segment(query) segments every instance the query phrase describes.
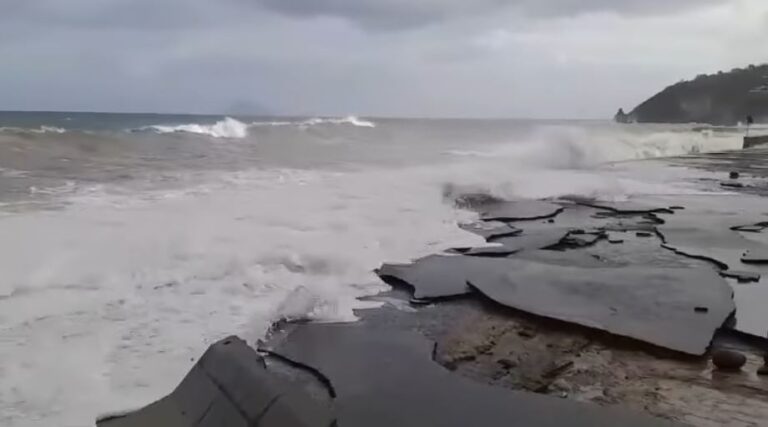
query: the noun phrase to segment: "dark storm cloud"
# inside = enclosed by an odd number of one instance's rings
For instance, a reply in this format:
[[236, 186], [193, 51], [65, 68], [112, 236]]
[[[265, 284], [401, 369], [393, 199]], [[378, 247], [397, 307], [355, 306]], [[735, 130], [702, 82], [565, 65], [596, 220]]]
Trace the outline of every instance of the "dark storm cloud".
[[286, 15], [304, 17], [329, 16], [343, 18], [372, 29], [396, 29], [411, 28], [470, 15], [480, 15], [505, 10], [517, 10], [522, 14], [532, 17], [556, 17], [603, 11], [627, 14], [661, 14], [723, 2], [726, 0], [477, 0], [471, 1], [461, 0], [252, 0], [269, 9]]

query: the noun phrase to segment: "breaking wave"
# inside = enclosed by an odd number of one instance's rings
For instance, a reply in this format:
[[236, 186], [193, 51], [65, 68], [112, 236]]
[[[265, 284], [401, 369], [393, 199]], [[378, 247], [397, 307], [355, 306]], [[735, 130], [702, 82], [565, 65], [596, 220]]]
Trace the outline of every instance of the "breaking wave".
[[344, 125], [345, 124], [360, 127], [364, 127], [373, 128], [377, 125], [371, 121], [361, 119], [355, 116], [351, 115], [343, 118], [312, 118], [305, 121], [299, 123], [300, 125], [307, 126], [312, 126], [326, 124]]
[[[337, 125], [364, 128], [375, 128], [377, 123], [352, 115], [345, 117], [317, 117], [306, 119], [279, 119], [267, 121], [246, 121], [242, 118], [224, 117], [214, 122], [196, 121], [193, 116], [189, 122], [148, 123], [128, 128], [104, 128], [102, 123], [98, 123], [94, 128], [90, 122], [72, 127], [68, 124], [61, 126], [44, 124], [37, 127], [29, 127], [13, 125], [0, 126], [0, 133], [25, 135], [60, 134], [70, 133], [107, 134], [118, 132], [138, 133], [145, 132], [160, 134], [190, 134], [225, 139], [241, 139], [249, 136], [249, 130], [268, 127], [294, 127], [300, 129], [317, 126]], [[68, 117], [63, 120], [71, 121]]]
[[140, 131], [150, 130], [160, 134], [181, 133], [186, 133], [204, 135], [215, 138], [238, 139], [247, 137], [250, 128], [261, 127], [295, 126], [300, 127], [306, 127], [322, 125], [349, 125], [357, 127], [373, 128], [377, 125], [371, 121], [361, 119], [355, 116], [350, 116], [342, 118], [313, 118], [301, 121], [270, 121], [266, 122], [260, 121], [247, 123], [228, 117], [213, 124], [206, 124], [194, 123], [175, 125], [156, 125], [139, 128]]
[[743, 143], [741, 134], [733, 133], [721, 134], [708, 131], [695, 132], [666, 130], [653, 132], [634, 133], [630, 128], [613, 128], [607, 132], [567, 126], [554, 126], [542, 128], [522, 140], [483, 149], [450, 150], [443, 153], [452, 156], [497, 159], [504, 159], [524, 168], [579, 169], [592, 168], [605, 163], [668, 157], [718, 151], [740, 149]]
[[0, 127], [0, 132], [19, 133], [46, 134], [50, 133], [55, 134], [62, 134], [68, 131], [60, 127], [43, 125], [38, 128], [32, 128], [10, 127]]
[[245, 138], [248, 134], [248, 125], [233, 118], [228, 117], [210, 125], [194, 123], [178, 125], [156, 125], [143, 128], [141, 130], [152, 130], [160, 134], [177, 133], [187, 133], [205, 135], [216, 138], [229, 138], [234, 139]]

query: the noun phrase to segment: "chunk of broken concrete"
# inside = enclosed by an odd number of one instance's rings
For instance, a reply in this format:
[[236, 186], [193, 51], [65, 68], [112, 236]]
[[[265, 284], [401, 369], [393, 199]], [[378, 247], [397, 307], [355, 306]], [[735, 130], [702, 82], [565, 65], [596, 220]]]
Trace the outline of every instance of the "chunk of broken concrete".
[[756, 249], [754, 250], [749, 250], [742, 255], [741, 261], [748, 264], [768, 264], [768, 249]]
[[758, 233], [763, 231], [767, 226], [768, 228], [768, 223], [761, 222], [757, 224], [743, 225], [732, 227], [733, 230], [745, 232], [749, 232]]
[[736, 351], [724, 349], [717, 349], [712, 354], [712, 362], [719, 370], [730, 371], [738, 371], [745, 365], [747, 360], [745, 355]]
[[673, 213], [669, 207], [663, 206], [655, 206], [627, 201], [617, 202], [592, 200], [581, 198], [572, 198], [573, 201], [581, 205], [611, 211], [615, 213], [626, 214], [639, 214], [662, 213]]
[[459, 224], [459, 227], [464, 230], [478, 235], [488, 240], [497, 237], [504, 237], [518, 235], [524, 231], [505, 223], [491, 221], [486, 222], [480, 222]]
[[[588, 233], [583, 230], [573, 230], [559, 243], [564, 246], [577, 248], [586, 247], [593, 245], [598, 241], [604, 238], [606, 234], [600, 231], [591, 231]], [[575, 231], [581, 231], [578, 233]]]
[[541, 219], [551, 218], [559, 214], [563, 210], [562, 206], [549, 202], [533, 200], [526, 200], [522, 201], [506, 202], [489, 205], [480, 215], [482, 220], [487, 221], [517, 221]]
[[458, 249], [458, 252], [466, 256], [487, 257], [506, 257], [518, 252], [521, 249], [510, 248], [500, 244], [492, 246], [470, 248], [462, 248]]
[[[731, 287], [716, 273], [709, 268], [580, 267], [513, 258], [487, 259], [483, 269], [474, 269], [465, 273], [469, 283], [491, 299], [503, 305], [534, 314], [577, 324], [640, 340], [658, 346], [689, 354], [700, 355], [705, 353], [714, 333], [734, 310]], [[694, 307], [708, 307], [708, 313], [696, 313]]]
[[[723, 201], [723, 197], [703, 196], [691, 199], [691, 203], [686, 210], [665, 218], [666, 223], [658, 226], [665, 247], [687, 257], [709, 261], [717, 265], [719, 269], [726, 271], [742, 270], [761, 274], [763, 266], [742, 264], [743, 255], [745, 261], [755, 263], [761, 260], [754, 255], [768, 251], [768, 247], [757, 239], [749, 239], [732, 228], [749, 223], [757, 224], [765, 202], [761, 200], [755, 200], [754, 204], [747, 207], [740, 206], [742, 196], [727, 196], [735, 200]], [[768, 294], [768, 289], [757, 286], [735, 286], [736, 320], [734, 327], [738, 331], [757, 336], [764, 337], [768, 327], [765, 306], [762, 302]], [[748, 249], [749, 255], [744, 254]]]
[[724, 270], [719, 272], [721, 276], [736, 279], [740, 283], [758, 282], [762, 276], [759, 273], [746, 271], [732, 270]]
[[267, 370], [263, 359], [242, 340], [234, 336], [221, 340], [211, 346], [174, 391], [170, 395], [135, 412], [104, 418], [97, 420], [98, 427], [194, 427], [245, 426], [254, 425], [274, 427], [329, 427], [336, 422], [331, 409], [315, 400], [301, 389], [280, 378]]
[[[406, 284], [414, 289], [413, 297], [418, 300], [427, 300], [457, 296], [465, 294], [471, 291], [467, 284], [467, 278], [476, 272], [482, 272], [494, 265], [487, 260], [500, 256], [507, 256], [505, 246], [499, 246], [490, 248], [476, 248], [462, 249], [461, 253], [471, 253], [476, 256], [456, 255], [432, 255], [416, 260], [410, 264], [385, 264], [375, 272], [384, 280], [394, 284]], [[604, 264], [585, 253], [567, 253], [556, 251], [534, 250], [539, 245], [534, 245], [530, 251], [525, 251], [515, 256], [524, 259], [540, 260], [561, 265], [579, 265], [587, 267], [598, 267]], [[550, 244], [552, 240], [535, 240], [541, 244]], [[481, 256], [483, 250], [489, 250], [485, 256]], [[522, 237], [513, 237], [512, 239], [519, 239]]]
[[529, 231], [525, 231], [518, 235], [491, 239], [491, 242], [500, 244], [507, 248], [510, 252], [518, 252], [526, 250], [535, 250], [549, 248], [559, 244], [568, 235], [569, 230], [557, 227]]
[[413, 297], [419, 299], [443, 298], [465, 294], [470, 291], [466, 281], [466, 272], [478, 267], [473, 257], [461, 256], [431, 255], [415, 261], [411, 264], [385, 264], [376, 272], [383, 280], [396, 279], [414, 288]]
[[364, 322], [360, 324], [302, 324], [273, 349], [275, 353], [321, 372], [334, 386], [339, 425], [350, 426], [383, 427], [460, 426], [507, 427], [511, 424], [529, 427], [548, 427], [564, 425], [576, 427], [619, 425], [625, 427], [656, 426], [671, 425], [669, 422], [622, 409], [588, 405], [537, 394], [520, 392], [488, 385], [454, 374], [432, 360], [434, 343], [415, 331], [399, 330], [391, 325], [375, 327]]
[[743, 188], [744, 186], [745, 185], [739, 182], [722, 182], [719, 184], [723, 187], [736, 188]]

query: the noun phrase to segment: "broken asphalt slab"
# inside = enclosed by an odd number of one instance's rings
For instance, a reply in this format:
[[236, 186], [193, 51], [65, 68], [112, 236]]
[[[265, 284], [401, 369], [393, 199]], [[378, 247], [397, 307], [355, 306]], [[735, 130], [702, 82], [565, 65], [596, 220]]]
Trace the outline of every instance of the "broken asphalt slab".
[[673, 213], [673, 209], [668, 206], [662, 206], [635, 201], [605, 201], [575, 197], [569, 199], [569, 200], [580, 205], [610, 211], [619, 214], [641, 214], [664, 213]]
[[97, 427], [210, 427], [231, 426], [292, 427], [330, 427], [336, 423], [332, 408], [268, 370], [263, 359], [240, 338], [232, 336], [213, 344], [188, 373], [177, 388], [169, 395], [139, 410], [125, 414], [105, 417], [97, 420]]
[[[413, 287], [415, 298], [438, 298], [469, 293], [468, 284], [498, 303], [533, 314], [590, 327], [692, 355], [705, 354], [714, 333], [734, 310], [731, 287], [712, 269], [706, 266], [695, 268], [671, 268], [624, 266], [605, 263], [581, 251], [532, 251], [506, 258], [452, 256], [430, 256], [405, 266], [384, 266], [378, 273], [384, 277], [393, 277]], [[695, 307], [707, 307], [707, 313], [696, 312]]]
[[[760, 277], [756, 286], [733, 286], [736, 306], [735, 324], [732, 328], [744, 333], [764, 338], [768, 332], [768, 316], [765, 309], [765, 302], [768, 298], [768, 265], [759, 263], [768, 249], [766, 244], [762, 239], [762, 233], [737, 231], [746, 224], [759, 224], [763, 222], [768, 209], [764, 198], [750, 195], [700, 195], [696, 196], [675, 197], [675, 201], [686, 204], [686, 209], [673, 215], [663, 215], [665, 222], [657, 227], [659, 233], [665, 242], [664, 247], [687, 257], [709, 261], [722, 270], [725, 276], [731, 276], [727, 272], [741, 272]], [[733, 284], [740, 278], [736, 277]]]
[[560, 205], [550, 202], [534, 200], [526, 200], [524, 201], [514, 201], [497, 203], [486, 206], [480, 214], [480, 218], [485, 221], [503, 221], [507, 222], [531, 220], [553, 218], [565, 209]]
[[375, 427], [410, 426], [514, 426], [539, 427], [620, 425], [625, 427], [656, 426], [671, 426], [675, 424], [645, 415], [616, 408], [604, 408], [536, 394], [514, 391], [479, 383], [452, 373], [433, 361], [434, 343], [417, 332], [389, 327], [385, 328], [372, 327], [364, 322], [355, 324], [301, 324], [271, 350], [282, 357], [313, 368], [327, 378], [337, 392], [335, 403], [338, 413], [339, 425]]
[[720, 272], [720, 275], [724, 277], [735, 279], [740, 283], [760, 282], [761, 276], [759, 273], [743, 271], [733, 270], [725, 270]]
[[430, 299], [451, 297], [465, 294], [471, 291], [466, 282], [466, 272], [476, 268], [483, 268], [482, 263], [478, 263], [478, 258], [465, 256], [447, 255], [431, 255], [415, 261], [411, 264], [385, 264], [376, 271], [381, 278], [390, 282], [393, 278], [414, 288], [413, 297], [417, 299]]
[[488, 240], [499, 237], [504, 237], [513, 236], [522, 233], [522, 230], [508, 224], [499, 222], [490, 221], [488, 222], [479, 222], [460, 224], [459, 227], [464, 230], [478, 235]]
[[742, 255], [741, 260], [743, 263], [750, 264], [768, 264], [768, 247], [762, 247], [748, 250]]
[[515, 236], [496, 238], [491, 240], [492, 243], [500, 244], [512, 253], [528, 250], [534, 250], [546, 248], [559, 244], [569, 233], [568, 229], [560, 227], [550, 227], [537, 230], [527, 230]]
[[[533, 314], [569, 322], [623, 336], [691, 355], [705, 354], [715, 332], [735, 309], [730, 286], [715, 272], [708, 268], [665, 268], [617, 267], [591, 268], [557, 265], [550, 263], [510, 258], [500, 259], [487, 259], [483, 269], [475, 269], [466, 273], [469, 284], [497, 303]], [[695, 307], [707, 307], [707, 313], [696, 312]]]

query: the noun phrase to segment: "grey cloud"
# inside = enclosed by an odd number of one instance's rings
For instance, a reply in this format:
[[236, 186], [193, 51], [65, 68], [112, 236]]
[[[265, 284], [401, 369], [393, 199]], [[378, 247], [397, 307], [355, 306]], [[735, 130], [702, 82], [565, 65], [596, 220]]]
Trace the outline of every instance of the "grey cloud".
[[200, 0], [164, 0], [160, 1], [146, 0], [37, 0], [12, 3], [3, 9], [0, 21], [19, 23], [30, 25], [46, 25], [56, 27], [87, 29], [134, 29], [138, 30], [192, 28], [201, 27], [211, 23], [218, 25], [226, 25], [226, 14], [236, 17], [247, 16], [249, 10], [229, 0], [222, 1], [216, 4]]
[[511, 0], [507, 3], [514, 3], [530, 13], [537, 14], [562, 16], [567, 15], [573, 15], [592, 12], [613, 12], [623, 14], [654, 15], [663, 14], [704, 7], [719, 3], [727, 3], [727, 0], [547, 0], [543, 1], [531, 0]]
[[216, 2], [201, 0], [36, 0], [11, 2], [3, 7], [0, 22], [29, 23], [79, 28], [144, 29], [168, 29], [225, 26], [229, 23], [243, 23], [265, 9], [292, 17], [335, 17], [348, 20], [369, 29], [385, 30], [411, 28], [474, 16], [514, 11], [529, 17], [555, 17], [576, 15], [587, 12], [604, 11], [633, 14], [658, 14], [724, 2], [728, 0], [223, 0]]
[[[762, 14], [768, 10], [762, 0], [731, 0], [731, 7], [693, 12], [693, 8], [719, 0], [658, 0], [634, 1], [582, 0], [537, 1], [531, 0], [256, 0], [17, 0], [5, 5], [0, 16], [0, 94], [0, 109], [32, 109], [177, 112], [212, 112], [267, 109], [272, 112], [290, 114], [443, 116], [600, 117], [612, 114], [618, 106], [631, 106], [667, 83], [702, 72], [741, 65], [765, 56]], [[603, 10], [624, 14], [587, 16], [582, 13]], [[724, 27], [722, 22], [741, 23]]]
[[517, 11], [521, 14], [531, 17], [561, 17], [601, 11], [631, 14], [661, 14], [723, 2], [726, 0], [477, 0], [471, 1], [459, 0], [253, 0], [266, 8], [289, 16], [306, 17], [325, 16], [343, 18], [361, 25], [366, 28], [379, 30], [412, 28], [457, 18], [506, 11]]
[[448, 15], [456, 5], [452, 4], [436, 7], [433, 1], [412, 2], [407, 0], [394, 0], [385, 2], [373, 0], [348, 1], [344, 0], [291, 0], [287, 1], [279, 0], [257, 0], [255, 1], [269, 9], [288, 15], [303, 17], [328, 16], [345, 18], [370, 28], [383, 29], [419, 26], [433, 21], [440, 20]]

